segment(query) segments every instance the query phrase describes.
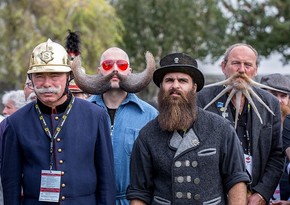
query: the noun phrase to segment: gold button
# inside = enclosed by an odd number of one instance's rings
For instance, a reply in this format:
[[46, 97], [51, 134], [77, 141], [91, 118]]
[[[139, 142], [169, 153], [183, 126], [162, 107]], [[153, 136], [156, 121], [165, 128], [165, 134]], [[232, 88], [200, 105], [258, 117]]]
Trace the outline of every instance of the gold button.
[[59, 163], [62, 164], [63, 162], [63, 160], [59, 160]]
[[65, 196], [62, 196], [61, 199], [64, 200], [65, 200]]
[[62, 140], [59, 138], [57, 138], [56, 141], [59, 142]]
[[59, 148], [58, 151], [60, 154], [62, 151], [62, 149]]
[[62, 177], [65, 173], [63, 170], [61, 173]]
[[57, 116], [56, 115], [55, 120], [58, 120], [60, 118]]
[[64, 188], [66, 186], [63, 182], [63, 184], [61, 184], [61, 187]]

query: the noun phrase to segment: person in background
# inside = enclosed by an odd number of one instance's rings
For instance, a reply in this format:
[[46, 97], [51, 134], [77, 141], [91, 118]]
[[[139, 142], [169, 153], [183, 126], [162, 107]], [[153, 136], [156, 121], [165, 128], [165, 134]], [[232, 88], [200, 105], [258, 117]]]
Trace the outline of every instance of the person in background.
[[154, 72], [153, 81], [160, 89], [158, 96], [159, 113], [158, 117], [151, 121], [141, 130], [133, 148], [130, 167], [131, 181], [127, 191], [127, 198], [131, 201], [131, 205], [160, 204], [168, 205], [173, 204], [189, 205], [194, 204], [216, 204], [245, 205], [247, 200], [247, 189], [246, 185], [250, 180], [243, 162], [243, 154], [242, 149], [234, 129], [226, 120], [219, 116], [198, 108], [196, 104], [196, 94], [204, 87], [204, 77], [198, 68], [196, 60], [184, 53], [173, 53], [162, 58], [160, 62], [160, 68]]
[[78, 86], [79, 85], [76, 85], [75, 81], [72, 79], [69, 83], [69, 87], [68, 87], [71, 92], [75, 97], [83, 99], [87, 99], [87, 97], [86, 93], [83, 92]]
[[279, 73], [275, 73], [267, 75], [266, 75], [261, 78], [260, 83], [271, 87], [277, 89], [281, 91], [269, 90], [267, 90], [271, 93], [277, 98], [279, 102], [281, 107], [282, 117], [282, 122], [284, 122], [285, 117], [290, 114], [290, 95], [289, 97], [290, 91], [290, 79], [287, 77]]
[[[27, 104], [25, 97], [24, 91], [22, 90], [13, 90], [5, 93], [2, 97], [2, 102], [4, 106], [3, 113], [4, 117], [0, 116], [0, 141], [0, 169], [1, 171], [2, 153], [2, 143], [3, 133], [6, 127], [6, 120], [3, 119], [11, 115], [19, 109]], [[3, 205], [4, 203], [3, 194], [3, 190], [1, 180], [1, 176], [0, 178], [0, 205]]]
[[[256, 112], [244, 94], [233, 97], [229, 103], [226, 112], [224, 107], [230, 94], [231, 90], [223, 94], [216, 102], [211, 104], [207, 109], [208, 110], [222, 116], [227, 119], [236, 126], [236, 131], [243, 147], [246, 166], [248, 171], [252, 178], [252, 182], [248, 187], [249, 196], [248, 199], [248, 205], [263, 205], [268, 204], [278, 184], [283, 171], [284, 163], [284, 157], [282, 147], [281, 110], [277, 98], [266, 91], [257, 87], [253, 87], [252, 91], [256, 93], [256, 96], [260, 97], [273, 113], [270, 113], [257, 99], [253, 98], [253, 103], [257, 108]], [[239, 84], [247, 89], [246, 79], [252, 79], [257, 75], [259, 62], [258, 53], [252, 46], [242, 43], [238, 43], [229, 47], [226, 51], [223, 60], [221, 64], [222, 70], [227, 80], [231, 80], [231, 85]], [[198, 94], [198, 105], [202, 108], [210, 104], [213, 99], [226, 88], [222, 85], [218, 85], [202, 89]], [[238, 114], [237, 123], [235, 123], [235, 113]], [[260, 120], [258, 117], [257, 112], [260, 113]], [[237, 74], [240, 77], [234, 78]]]
[[4, 105], [4, 109], [3, 109], [2, 113], [4, 117], [10, 116], [12, 114], [20, 108], [27, 104], [25, 99], [24, 92], [23, 90], [10, 90], [12, 91], [7, 91], [2, 97], [2, 104]]
[[[32, 83], [37, 99], [4, 120], [7, 124], [3, 134], [3, 153], [1, 174], [4, 200], [4, 204], [11, 205], [29, 204], [40, 205], [48, 204], [53, 205], [61, 204], [78, 205], [113, 205], [115, 201], [115, 186], [112, 145], [109, 126], [106, 122], [106, 114], [103, 109], [89, 102], [74, 97], [68, 90], [68, 83], [70, 79], [71, 67], [66, 50], [59, 44], [49, 39], [35, 47], [31, 54], [29, 68], [27, 73]], [[23, 197], [21, 194], [23, 187]]]
[[[278, 73], [276, 73], [272, 74], [266, 75], [262, 77], [260, 83], [271, 87], [279, 90], [281, 91], [267, 90], [271, 93], [275, 96], [276, 96], [279, 101], [281, 107], [282, 115], [282, 119], [283, 129], [282, 133], [283, 145], [283, 149], [287, 157], [285, 166], [283, 174], [280, 180], [279, 187], [280, 192], [281, 200], [276, 201], [274, 204], [278, 204], [283, 201], [287, 200], [290, 198], [290, 194], [289, 175], [287, 167], [290, 166], [289, 164], [290, 156], [290, 118], [286, 118], [288, 117], [286, 116], [290, 114], [290, 109], [289, 105], [290, 101], [289, 99], [290, 89], [290, 79], [283, 75]], [[283, 128], [286, 127], [285, 129]]]
[[31, 80], [30, 80], [27, 75], [26, 81], [24, 87], [24, 93], [26, 102], [28, 103], [34, 100], [36, 100], [36, 97], [33, 87]]
[[[155, 108], [139, 98], [133, 93], [141, 91], [148, 85], [152, 79], [152, 75], [150, 71], [155, 69], [155, 61], [152, 55], [148, 54], [146, 58], [147, 68], [141, 73], [133, 74], [130, 65], [129, 58], [126, 52], [119, 48], [115, 47], [111, 47], [102, 53], [98, 70], [98, 75], [94, 78], [86, 76], [82, 79], [80, 79], [80, 75], [85, 73], [81, 71], [81, 65], [78, 66], [80, 72], [74, 72], [75, 81], [81, 86], [81, 83], [85, 82], [86, 84], [80, 87], [86, 93], [94, 94], [87, 100], [102, 107], [107, 112], [106, 121], [111, 128], [111, 135], [113, 147], [116, 185], [117, 190], [116, 205], [129, 205], [129, 202], [126, 198], [126, 190], [129, 184], [130, 180], [129, 164], [133, 145], [141, 128], [148, 122], [156, 117], [158, 112]], [[89, 82], [89, 79], [96, 79], [92, 82]], [[141, 75], [144, 71], [146, 75]]]

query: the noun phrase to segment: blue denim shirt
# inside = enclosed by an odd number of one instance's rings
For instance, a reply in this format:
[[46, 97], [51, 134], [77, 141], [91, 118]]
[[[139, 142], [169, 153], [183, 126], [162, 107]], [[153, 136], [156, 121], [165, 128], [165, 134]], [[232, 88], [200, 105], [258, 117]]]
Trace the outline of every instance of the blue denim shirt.
[[[122, 103], [117, 110], [115, 114], [114, 125], [111, 126], [111, 134], [113, 147], [114, 157], [114, 164], [117, 194], [116, 201], [116, 205], [129, 205], [129, 201], [126, 200], [126, 190], [129, 184], [130, 180], [130, 172], [129, 168], [130, 164], [130, 156], [132, 151], [133, 145], [139, 133], [140, 129], [157, 116], [158, 112], [154, 107], [142, 100], [132, 93], [128, 93], [127, 97], [125, 99]], [[104, 103], [101, 95], [92, 95], [88, 100], [99, 105], [107, 110], [106, 106]], [[109, 115], [107, 112], [108, 123], [111, 124]]]

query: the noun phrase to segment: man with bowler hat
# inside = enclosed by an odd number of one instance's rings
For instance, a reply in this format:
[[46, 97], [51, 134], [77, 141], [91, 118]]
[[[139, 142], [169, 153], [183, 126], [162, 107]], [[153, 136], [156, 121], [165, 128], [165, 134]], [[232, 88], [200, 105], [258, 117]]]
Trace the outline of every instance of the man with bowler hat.
[[131, 181], [127, 191], [127, 198], [131, 201], [131, 205], [140, 205], [147, 204], [156, 205], [160, 204], [167, 205], [218, 204], [246, 204], [246, 184], [249, 180], [243, 161], [243, 153], [238, 139], [234, 129], [226, 120], [219, 116], [198, 108], [196, 104], [196, 93], [204, 87], [204, 76], [198, 68], [197, 61], [184, 53], [172, 53], [161, 59], [159, 68], [154, 72], [153, 81], [160, 89], [158, 96], [159, 114], [157, 118], [151, 121], [141, 130], [133, 148], [131, 159]]

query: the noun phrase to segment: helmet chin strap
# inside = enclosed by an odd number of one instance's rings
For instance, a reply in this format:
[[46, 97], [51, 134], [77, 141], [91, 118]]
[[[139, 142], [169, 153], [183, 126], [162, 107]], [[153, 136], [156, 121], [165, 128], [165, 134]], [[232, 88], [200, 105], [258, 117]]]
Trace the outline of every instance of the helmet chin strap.
[[66, 83], [65, 88], [63, 94], [56, 100], [58, 101], [59, 100], [64, 96], [68, 94], [69, 94], [69, 89], [68, 89], [70, 78], [69, 80], [70, 76], [70, 71], [67, 75]]

